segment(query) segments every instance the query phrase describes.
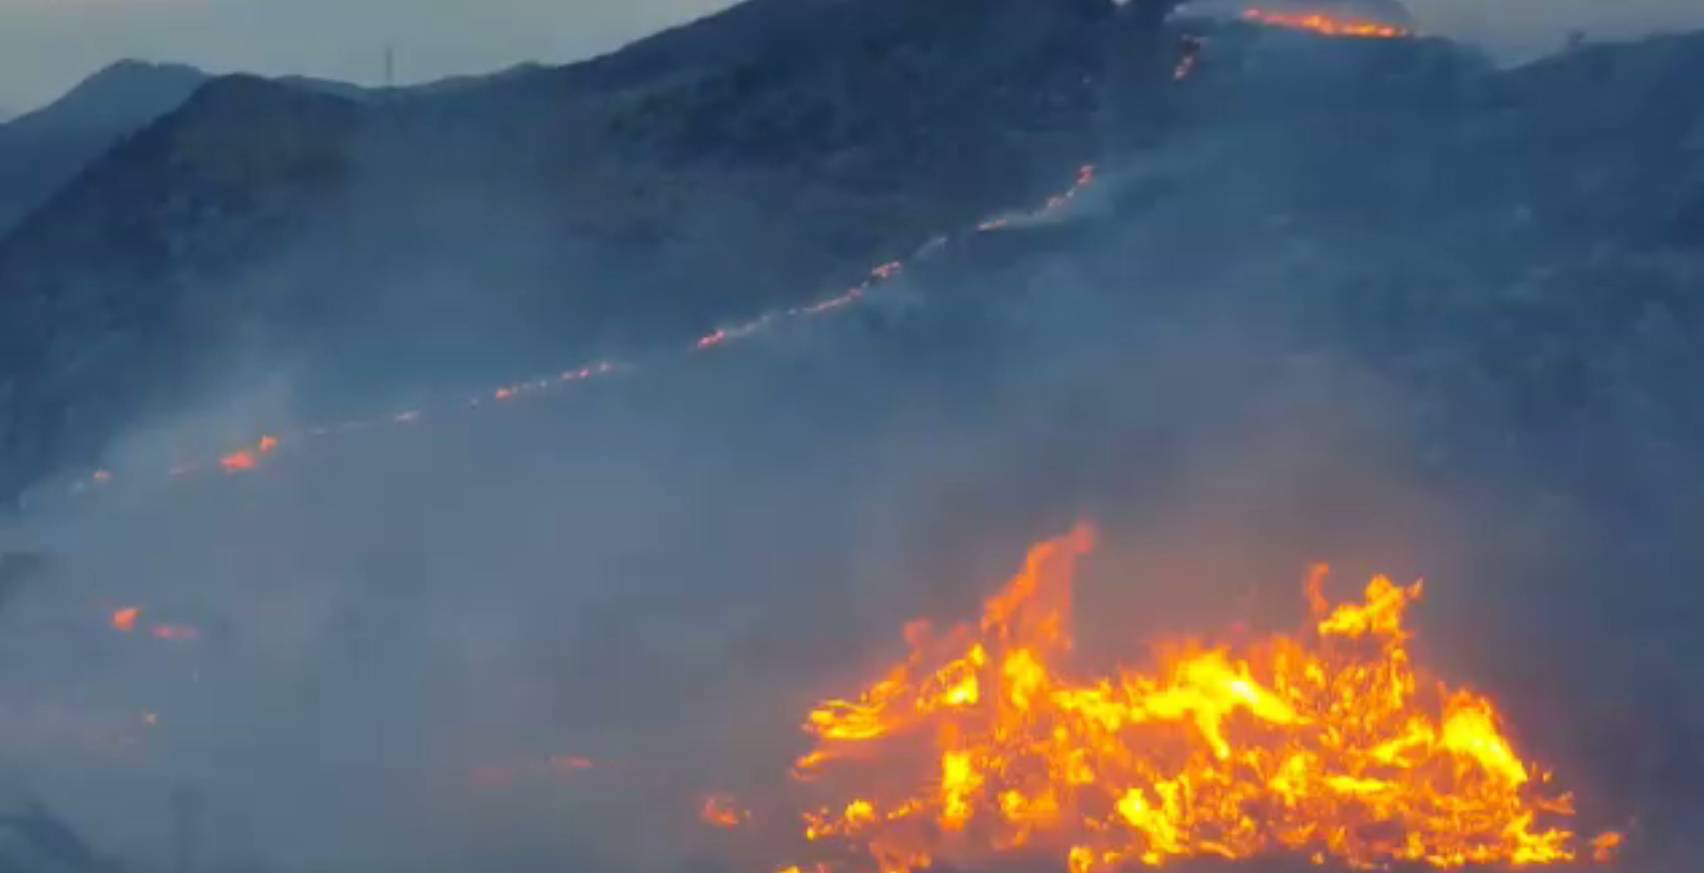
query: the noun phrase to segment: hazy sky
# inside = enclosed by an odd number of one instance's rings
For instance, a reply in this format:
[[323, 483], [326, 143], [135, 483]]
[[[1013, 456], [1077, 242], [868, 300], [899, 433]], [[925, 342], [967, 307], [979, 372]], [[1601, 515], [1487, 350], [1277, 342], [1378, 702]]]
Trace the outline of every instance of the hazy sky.
[[[93, 70], [122, 57], [186, 62], [217, 71], [246, 70], [268, 73], [300, 73], [369, 83], [380, 75], [383, 44], [391, 41], [397, 47], [400, 78], [413, 80], [488, 70], [526, 60], [562, 62], [605, 50], [652, 31], [727, 6], [731, 0], [0, 0], [0, 117], [47, 102]], [[1704, 28], [1704, 3], [1699, 0], [1408, 0], [1429, 30], [1488, 41], [1499, 47], [1528, 54], [1558, 44], [1571, 26], [1604, 36], [1628, 35], [1655, 29]]]

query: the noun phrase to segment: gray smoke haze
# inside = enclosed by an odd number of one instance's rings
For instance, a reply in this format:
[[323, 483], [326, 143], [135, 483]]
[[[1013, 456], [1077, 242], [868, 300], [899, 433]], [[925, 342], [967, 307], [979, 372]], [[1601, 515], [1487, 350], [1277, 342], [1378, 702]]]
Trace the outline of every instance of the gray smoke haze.
[[[528, 61], [562, 64], [731, 5], [725, 0], [635, 0], [616, 4], [591, 0], [496, 0], [475, 4], [422, 0], [367, 0], [354, 4], [307, 0], [0, 0], [0, 109], [25, 110], [47, 102], [96, 69], [123, 58], [194, 64], [216, 72], [246, 71], [269, 75], [301, 74], [373, 85], [382, 79], [384, 46], [396, 46], [400, 81], [417, 82], [451, 75], [484, 72]], [[1599, 38], [1625, 38], [1655, 31], [1704, 28], [1704, 7], [1690, 0], [1408, 0], [1426, 31], [1482, 42], [1513, 58], [1554, 51], [1575, 28]]]
[[[175, 869], [174, 808], [202, 807], [201, 871], [722, 871], [788, 859], [754, 856], [695, 825], [696, 798], [713, 788], [757, 796], [784, 783], [807, 702], [851, 688], [894, 657], [904, 619], [960, 620], [1011, 572], [1028, 543], [1093, 517], [1107, 533], [1082, 582], [1087, 648], [1127, 657], [1160, 628], [1218, 628], [1237, 618], [1281, 629], [1298, 616], [1297, 580], [1309, 561], [1332, 560], [1345, 587], [1378, 570], [1435, 583], [1420, 619], [1423, 653], [1437, 668], [1503, 697], [1537, 755], [1561, 762], [1587, 807], [1614, 794], [1616, 761], [1600, 756], [1611, 704], [1651, 706], [1648, 689], [1594, 687], [1639, 659], [1674, 670], [1653, 642], [1594, 625], [1614, 592], [1592, 587], [1616, 551], [1595, 537], [1591, 509], [1536, 481], [1455, 482], [1429, 474], [1420, 409], [1332, 348], [1304, 344], [1250, 308], [1150, 310], [1133, 291], [1159, 279], [1138, 273], [1112, 288], [1060, 257], [1027, 278], [954, 275], [951, 264], [884, 292], [867, 315], [788, 329], [722, 355], [669, 364], [563, 397], [412, 429], [353, 435], [245, 478], [115, 492], [5, 533], [9, 546], [46, 560], [0, 607], [0, 790], [55, 811], [132, 871]], [[233, 400], [137, 440], [150, 445], [223, 424], [236, 432], [290, 415], [290, 386], [266, 383], [258, 400]], [[174, 645], [105, 627], [112, 608], [201, 628], [200, 640]], [[1168, 291], [1185, 298], [1213, 282], [1246, 282], [1239, 299], [1267, 293], [1255, 263]]]

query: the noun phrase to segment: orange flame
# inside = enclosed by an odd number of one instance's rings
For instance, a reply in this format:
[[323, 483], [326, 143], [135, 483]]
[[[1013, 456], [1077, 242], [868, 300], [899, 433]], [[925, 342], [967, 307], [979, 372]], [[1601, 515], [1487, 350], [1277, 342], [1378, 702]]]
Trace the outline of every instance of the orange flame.
[[[1309, 573], [1312, 625], [1300, 634], [1226, 646], [1189, 640], [1160, 649], [1154, 669], [1076, 680], [1059, 667], [1070, 650], [1071, 585], [1077, 559], [1093, 548], [1094, 531], [1084, 528], [1032, 548], [1022, 572], [986, 603], [981, 622], [933, 641], [922, 624], [908, 630], [912, 654], [853, 699], [826, 700], [809, 714], [804, 728], [817, 742], [795, 765], [795, 776], [831, 798], [803, 811], [805, 839], [824, 847], [822, 868], [907, 873], [941, 861], [972, 868], [1013, 850], [1051, 854], [1076, 873], [1193, 858], [1292, 855], [1362, 868], [1409, 864], [1455, 869], [1470, 864], [1547, 864], [1576, 859], [1578, 840], [1562, 823], [1574, 813], [1570, 795], [1550, 792], [1551, 773], [1519, 756], [1491, 699], [1424, 678], [1412, 664], [1404, 615], [1424, 589], [1375, 578], [1359, 603], [1330, 604], [1323, 595], [1324, 566]], [[1594, 857], [1610, 857], [1622, 838], [1606, 833], [1590, 842]]]
[[1593, 849], [1593, 861], [1604, 865], [1613, 862], [1618, 855], [1619, 850], [1624, 841], [1623, 835], [1615, 832], [1606, 832], [1595, 837], [1591, 842]]
[[251, 471], [257, 467], [257, 459], [253, 452], [246, 450], [242, 450], [223, 456], [220, 460], [220, 466], [226, 473], [237, 473]]
[[700, 809], [700, 818], [705, 824], [724, 829], [734, 829], [740, 827], [749, 819], [750, 813], [739, 806], [735, 798], [726, 794], [713, 794], [706, 797]]
[[[162, 624], [154, 624], [147, 627], [146, 634], [155, 639], [180, 642], [197, 640], [200, 635], [196, 628], [182, 625]], [[142, 612], [142, 608], [133, 606], [118, 609], [111, 614], [109, 624], [113, 629], [122, 633], [131, 633], [139, 629]]]
[[1250, 8], [1242, 13], [1245, 20], [1267, 26], [1306, 30], [1317, 34], [1336, 37], [1394, 39], [1414, 36], [1413, 31], [1397, 25], [1361, 19], [1340, 18], [1319, 12], [1291, 13]]

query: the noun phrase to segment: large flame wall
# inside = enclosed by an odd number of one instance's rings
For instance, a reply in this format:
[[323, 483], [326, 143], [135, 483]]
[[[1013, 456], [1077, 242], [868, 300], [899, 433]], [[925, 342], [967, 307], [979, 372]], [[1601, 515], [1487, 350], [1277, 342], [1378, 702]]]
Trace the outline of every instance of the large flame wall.
[[1281, 854], [1366, 869], [1406, 863], [1451, 868], [1474, 864], [1545, 865], [1593, 854], [1606, 861], [1621, 838], [1609, 833], [1585, 842], [1569, 827], [1573, 799], [1554, 785], [1551, 772], [1518, 753], [1491, 698], [1429, 678], [1412, 661], [1405, 615], [1424, 589], [1375, 578], [1358, 601], [1333, 604], [1325, 597], [1323, 566], [1309, 576], [1310, 627], [1235, 647], [1192, 638], [1166, 644], [1150, 667], [1095, 677], [1070, 673], [1072, 579], [1078, 559], [1093, 548], [1095, 533], [1086, 527], [1034, 547], [1023, 568], [985, 607], [980, 623], [937, 636], [921, 623], [907, 628], [910, 656], [852, 698], [827, 700], [810, 712], [804, 727], [816, 742], [794, 767], [812, 801], [799, 810], [816, 869], [904, 873], [943, 862], [972, 866], [1009, 853], [1040, 853], [1079, 873], [1198, 857], [1244, 858]]

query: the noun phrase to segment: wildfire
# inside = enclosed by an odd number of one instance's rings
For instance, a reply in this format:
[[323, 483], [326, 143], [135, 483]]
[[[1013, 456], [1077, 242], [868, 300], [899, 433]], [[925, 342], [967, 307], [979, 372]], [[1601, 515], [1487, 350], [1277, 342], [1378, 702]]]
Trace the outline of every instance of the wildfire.
[[[398, 413], [312, 426], [278, 436], [262, 436], [257, 442], [214, 458], [178, 462], [165, 470], [168, 479], [184, 479], [212, 472], [243, 474], [259, 469], [266, 457], [288, 443], [293, 447], [328, 437], [419, 423], [437, 417], [442, 410], [409, 409]], [[831, 316], [863, 302], [871, 289], [900, 277], [908, 263], [895, 260], [875, 265], [863, 280], [840, 293], [811, 303], [767, 311], [736, 325], [720, 327], [692, 341], [683, 351], [690, 353], [704, 352], [753, 337], [787, 322]], [[463, 409], [480, 409], [492, 402], [502, 404], [559, 390], [576, 383], [602, 378], [632, 369], [631, 365], [600, 361], [556, 374], [495, 387], [464, 399]], [[1054, 195], [1038, 208], [988, 218], [975, 226], [978, 233], [1007, 227], [1017, 222], [1045, 218], [1059, 212], [1096, 181], [1096, 169], [1092, 164], [1079, 167], [1073, 185]], [[84, 475], [69, 485], [73, 496], [115, 483], [113, 472], [101, 468]]]
[[719, 328], [697, 339], [692, 347], [692, 351], [703, 351], [716, 348], [729, 342], [748, 338], [771, 327], [783, 319], [811, 318], [824, 315], [859, 302], [873, 285], [890, 281], [901, 273], [904, 265], [896, 260], [873, 267], [865, 280], [840, 294], [814, 303], [766, 313], [738, 325]]
[[1243, 18], [1248, 21], [1267, 26], [1306, 30], [1317, 34], [1334, 37], [1394, 39], [1410, 37], [1414, 35], [1413, 31], [1396, 25], [1364, 19], [1342, 18], [1319, 12], [1295, 13], [1249, 8], [1243, 12]]
[[587, 757], [576, 755], [554, 755], [549, 760], [549, 767], [558, 774], [566, 775], [571, 773], [593, 769], [595, 765], [593, 761]]
[[705, 798], [700, 810], [700, 820], [712, 826], [724, 829], [732, 829], [740, 827], [749, 819], [750, 813], [740, 807], [732, 796], [725, 794], [713, 794]]
[[126, 607], [115, 611], [111, 618], [110, 624], [115, 630], [126, 633], [131, 632], [135, 629], [137, 621], [140, 615], [140, 609], [136, 607]]
[[[1080, 679], [1060, 666], [1070, 649], [1071, 585], [1076, 561], [1093, 548], [1094, 532], [1086, 527], [1032, 548], [1022, 571], [986, 603], [981, 622], [938, 637], [920, 623], [907, 628], [910, 656], [852, 699], [824, 701], [803, 725], [816, 746], [795, 763], [795, 776], [829, 804], [807, 804], [804, 835], [823, 855], [795, 869], [912, 872], [939, 862], [969, 868], [1014, 851], [1057, 857], [1074, 873], [1192, 858], [1288, 855], [1364, 868], [1417, 864], [1449, 869], [1471, 864], [1548, 864], [1576, 859], [1579, 840], [1564, 824], [1574, 814], [1571, 796], [1551, 788], [1551, 773], [1519, 756], [1491, 699], [1426, 678], [1411, 662], [1404, 613], [1423, 591], [1376, 577], [1361, 601], [1332, 605], [1323, 595], [1324, 567], [1309, 576], [1312, 622], [1305, 632], [1231, 646], [1188, 640], [1161, 648], [1153, 668]], [[1589, 842], [1591, 856], [1608, 861], [1622, 838], [1606, 833]]]
[[251, 471], [259, 465], [254, 452], [247, 450], [241, 450], [221, 457], [220, 462], [221, 469], [228, 473], [235, 473]]
[[199, 638], [199, 633], [195, 628], [178, 625], [155, 625], [149, 629], [149, 634], [156, 639], [167, 641], [192, 641]]
[[[155, 639], [171, 642], [189, 642], [199, 639], [200, 633], [198, 629], [186, 625], [164, 624], [152, 624], [146, 626], [146, 634]], [[108, 622], [112, 629], [125, 634], [136, 632], [141, 626], [140, 621], [143, 612], [140, 607], [124, 607], [113, 611]]]
[[252, 448], [246, 448], [222, 456], [219, 460], [219, 469], [228, 474], [232, 474], [252, 471], [258, 467], [260, 458], [273, 452], [280, 446], [280, 439], [270, 435], [263, 435]]

